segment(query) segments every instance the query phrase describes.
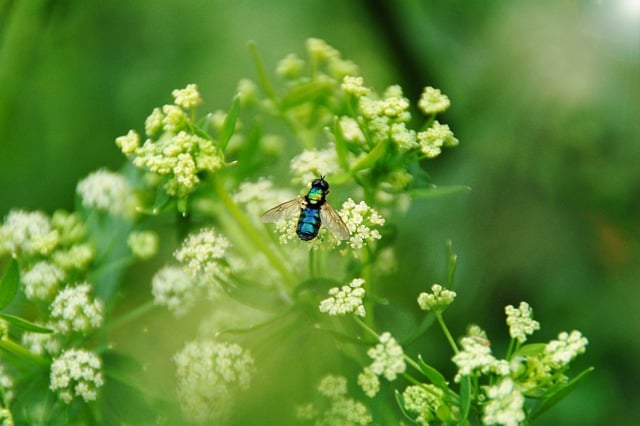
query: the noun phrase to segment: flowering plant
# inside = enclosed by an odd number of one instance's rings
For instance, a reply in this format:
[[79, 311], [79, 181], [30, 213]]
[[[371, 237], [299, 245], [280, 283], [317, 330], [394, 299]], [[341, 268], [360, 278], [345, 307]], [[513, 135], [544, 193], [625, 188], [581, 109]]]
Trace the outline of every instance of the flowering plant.
[[[78, 203], [75, 212], [10, 211], [0, 227], [0, 254], [7, 265], [0, 291], [0, 340], [0, 421], [4, 424], [54, 424], [64, 418], [79, 423], [248, 423], [255, 412], [238, 408], [268, 396], [280, 408], [258, 411], [280, 423], [346, 424], [397, 423], [400, 415], [417, 424], [478, 422], [509, 425], [529, 422], [567, 394], [591, 369], [570, 379], [566, 374], [571, 361], [585, 350], [587, 340], [578, 331], [564, 332], [547, 344], [526, 344], [528, 337], [540, 327], [527, 303], [505, 308], [512, 343], [502, 360], [493, 355], [486, 332], [473, 325], [457, 345], [445, 323], [443, 313], [457, 296], [453, 290], [456, 259], [449, 248], [447, 282], [417, 296], [418, 307], [427, 313], [411, 340], [423, 334], [436, 319], [451, 346], [457, 372], [451, 383], [423, 358], [406, 355], [404, 341], [385, 328], [378, 311], [387, 303], [380, 284], [393, 275], [399, 262], [394, 246], [394, 221], [417, 198], [460, 191], [465, 187], [436, 188], [423, 168], [429, 160], [459, 143], [450, 128], [435, 118], [450, 106], [450, 99], [436, 88], [426, 87], [417, 103], [418, 119], [402, 89], [396, 84], [379, 93], [367, 86], [356, 65], [322, 40], [309, 39], [305, 60], [291, 53], [276, 65], [277, 84], [272, 81], [254, 45], [250, 46], [258, 74], [257, 82], [242, 79], [229, 110], [197, 116], [203, 99], [194, 83], [172, 92], [174, 102], [154, 109], [144, 123], [144, 132], [130, 131], [115, 142], [129, 162], [118, 172], [101, 169], [84, 178], [76, 188]], [[157, 348], [143, 362], [119, 345], [120, 340], [143, 338], [122, 332], [142, 322]], [[148, 283], [145, 300], [127, 303], [124, 295], [136, 295], [129, 274]], [[282, 203], [284, 213], [273, 227], [260, 222], [261, 213]], [[307, 242], [297, 237], [303, 211], [318, 236]], [[281, 381], [272, 380], [282, 368], [302, 372], [304, 377]], [[289, 394], [312, 382], [318, 394], [306, 388], [293, 405]], [[344, 227], [344, 235], [334, 235], [327, 217]], [[305, 186], [320, 178], [328, 186], [304, 191]], [[156, 325], [154, 318], [171, 315], [170, 327]], [[349, 381], [359, 384], [359, 390], [349, 389]]]

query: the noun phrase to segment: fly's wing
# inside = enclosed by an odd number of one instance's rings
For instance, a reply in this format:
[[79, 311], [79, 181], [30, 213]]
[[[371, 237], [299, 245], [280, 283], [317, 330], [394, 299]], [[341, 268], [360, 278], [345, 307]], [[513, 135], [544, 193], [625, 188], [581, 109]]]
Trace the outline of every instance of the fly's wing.
[[304, 204], [304, 197], [301, 196], [294, 199], [287, 201], [272, 208], [266, 211], [261, 217], [261, 221], [267, 223], [271, 222], [275, 222], [287, 219], [299, 213]]
[[345, 240], [349, 239], [350, 233], [348, 228], [337, 212], [329, 203], [326, 200], [320, 210], [320, 218], [323, 225], [327, 227], [334, 235], [340, 239]]

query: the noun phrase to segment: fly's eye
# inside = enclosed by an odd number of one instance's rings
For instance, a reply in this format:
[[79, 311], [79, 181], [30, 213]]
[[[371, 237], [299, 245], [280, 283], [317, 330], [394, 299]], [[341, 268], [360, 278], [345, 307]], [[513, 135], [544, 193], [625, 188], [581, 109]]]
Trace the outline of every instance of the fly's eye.
[[328, 192], [329, 188], [329, 184], [322, 178], [321, 178], [314, 180], [312, 183], [312, 187], [317, 187], [321, 189], [326, 192]]

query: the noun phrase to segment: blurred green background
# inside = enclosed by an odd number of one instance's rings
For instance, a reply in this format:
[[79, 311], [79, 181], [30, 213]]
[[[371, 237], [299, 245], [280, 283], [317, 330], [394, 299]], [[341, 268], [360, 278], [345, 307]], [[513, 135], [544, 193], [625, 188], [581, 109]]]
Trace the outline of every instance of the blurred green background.
[[[572, 371], [594, 364], [596, 371], [579, 390], [540, 420], [539, 424], [568, 425], [634, 424], [640, 416], [640, 313], [640, 2], [636, 0], [508, 2], [409, 0], [403, 1], [273, 0], [269, 1], [193, 0], [179, 1], [91, 2], [72, 0], [0, 0], [0, 216], [15, 207], [51, 211], [60, 208], [73, 209], [75, 182], [97, 168], [119, 169], [124, 160], [112, 141], [132, 128], [140, 130], [151, 108], [171, 101], [170, 90], [196, 82], [205, 100], [201, 112], [228, 107], [239, 77], [255, 77], [245, 42], [255, 40], [269, 68], [288, 52], [302, 53], [306, 37], [321, 37], [359, 65], [368, 83], [379, 90], [398, 82], [414, 102], [425, 85], [437, 87], [450, 96], [453, 106], [441, 119], [449, 124], [462, 144], [426, 165], [435, 182], [442, 184], [467, 184], [474, 189], [468, 194], [417, 202], [399, 225], [398, 256], [402, 261], [397, 278], [398, 298], [414, 304], [416, 293], [442, 277], [445, 240], [452, 239], [459, 258], [458, 301], [447, 313], [453, 333], [459, 336], [470, 319], [485, 328], [498, 350], [506, 344], [503, 305], [529, 301], [543, 327], [536, 338], [550, 340], [563, 330], [579, 329], [590, 339], [589, 347]], [[434, 277], [428, 282], [415, 283], [415, 276]]]

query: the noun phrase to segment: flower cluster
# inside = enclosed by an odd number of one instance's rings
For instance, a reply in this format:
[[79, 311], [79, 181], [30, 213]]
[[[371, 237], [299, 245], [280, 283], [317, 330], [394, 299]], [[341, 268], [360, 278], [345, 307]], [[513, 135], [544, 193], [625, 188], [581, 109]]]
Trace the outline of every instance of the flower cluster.
[[488, 400], [484, 408], [483, 423], [489, 425], [497, 424], [507, 426], [520, 426], [525, 418], [525, 413], [523, 407], [525, 399], [523, 395], [511, 378], [505, 377], [497, 384], [486, 389], [486, 395]]
[[187, 313], [198, 300], [199, 293], [196, 285], [189, 275], [185, 272], [183, 268], [176, 266], [166, 266], [157, 271], [152, 280], [152, 294], [154, 298], [154, 303], [158, 305], [164, 306], [176, 316], [179, 317]]
[[223, 422], [232, 411], [235, 392], [249, 389], [254, 368], [254, 361], [249, 351], [234, 343], [204, 340], [190, 342], [179, 352], [173, 358], [176, 366], [177, 388], [177, 394], [184, 414], [193, 421], [200, 422], [208, 421], [212, 423]]
[[457, 409], [455, 413], [449, 407], [444, 400], [444, 391], [432, 384], [410, 385], [402, 392], [403, 403], [405, 410], [416, 415], [415, 422], [421, 425], [427, 426], [433, 421], [453, 422], [456, 419]]
[[402, 348], [388, 331], [379, 336], [379, 343], [374, 347], [369, 349], [367, 355], [374, 361], [369, 366], [370, 371], [379, 376], [384, 376], [387, 380], [392, 381], [396, 379], [398, 374], [404, 373], [406, 369], [406, 364], [404, 358], [404, 353]]
[[68, 349], [52, 362], [50, 374], [50, 386], [51, 390], [55, 391], [64, 402], [70, 404], [74, 397], [80, 397], [86, 401], [91, 401], [96, 400], [98, 389], [103, 385], [104, 381], [103, 376], [101, 371], [102, 365], [101, 359], [95, 354], [86, 350], [76, 349]]
[[85, 226], [77, 215], [58, 210], [50, 217], [41, 212], [29, 212], [21, 210], [11, 210], [0, 227], [0, 256], [8, 254], [17, 257], [20, 261], [21, 280], [26, 297], [31, 300], [41, 300], [50, 301], [69, 276], [85, 270], [95, 256], [95, 251], [92, 245], [86, 241], [87, 235]]
[[324, 150], [306, 150], [291, 160], [290, 165], [291, 173], [293, 176], [293, 183], [298, 184], [307, 185], [319, 176], [332, 175], [339, 171], [339, 165], [335, 148], [332, 146]]
[[503, 360], [498, 360], [492, 355], [490, 344], [485, 332], [477, 326], [470, 326], [467, 335], [460, 340], [462, 349], [452, 357], [452, 361], [458, 366], [458, 371], [454, 381], [459, 382], [463, 376], [478, 375], [493, 373], [500, 375], [505, 375], [509, 374], [509, 363]]
[[377, 228], [382, 227], [385, 223], [385, 219], [373, 208], [369, 206], [363, 201], [356, 203], [350, 198], [343, 203], [339, 213], [344, 222], [349, 229], [351, 235], [348, 241], [348, 245], [352, 248], [357, 250], [381, 238], [381, 234]]
[[223, 155], [216, 143], [202, 132], [196, 132], [194, 123], [186, 112], [202, 102], [197, 87], [190, 83], [186, 88], [173, 91], [174, 104], [154, 109], [145, 122], [145, 131], [148, 138], [140, 147], [140, 138], [134, 130], [116, 139], [116, 143], [123, 153], [132, 157], [134, 165], [140, 168], [144, 168], [163, 179], [164, 190], [170, 195], [180, 198], [184, 198], [193, 192], [200, 181], [200, 174], [204, 172], [215, 172], [224, 165]]
[[456, 296], [455, 292], [447, 289], [438, 284], [434, 284], [431, 288], [431, 293], [423, 292], [419, 294], [418, 303], [421, 309], [426, 311], [431, 310], [438, 312], [442, 311], [453, 302]]
[[526, 336], [533, 334], [534, 331], [539, 330], [540, 326], [539, 322], [532, 320], [533, 312], [530, 306], [525, 302], [521, 302], [518, 308], [516, 308], [511, 305], [507, 305], [505, 308], [505, 313], [507, 317], [506, 323], [509, 327], [509, 332], [511, 337], [518, 340], [518, 342], [522, 343], [526, 341]]
[[78, 183], [76, 190], [84, 207], [90, 209], [107, 212], [112, 215], [128, 218], [135, 214], [138, 202], [131, 186], [123, 175], [102, 169], [92, 173]]
[[216, 278], [223, 278], [229, 273], [224, 262], [226, 251], [230, 245], [229, 240], [225, 237], [216, 232], [213, 228], [204, 228], [198, 232], [187, 237], [180, 248], [174, 254], [175, 258], [180, 262], [191, 277], [205, 276]]
[[365, 291], [363, 287], [365, 279], [357, 278], [352, 280], [349, 284], [341, 287], [334, 287], [329, 290], [330, 297], [321, 301], [319, 308], [321, 312], [331, 315], [343, 315], [351, 313], [361, 317], [365, 317], [366, 313], [363, 301], [365, 295]]
[[317, 389], [320, 395], [324, 397], [326, 403], [321, 405], [310, 403], [303, 404], [297, 407], [296, 418], [301, 421], [314, 421], [314, 425], [365, 425], [370, 424], [373, 420], [372, 415], [364, 404], [352, 398], [348, 397], [347, 381], [345, 377], [334, 375], [328, 375], [323, 377], [318, 385]]
[[91, 298], [89, 294], [91, 290], [91, 285], [87, 283], [82, 283], [77, 285], [65, 288], [58, 293], [51, 305], [51, 313], [50, 318], [52, 327], [59, 332], [64, 333], [75, 332], [86, 333], [100, 326], [103, 320], [103, 304], [100, 300]]

